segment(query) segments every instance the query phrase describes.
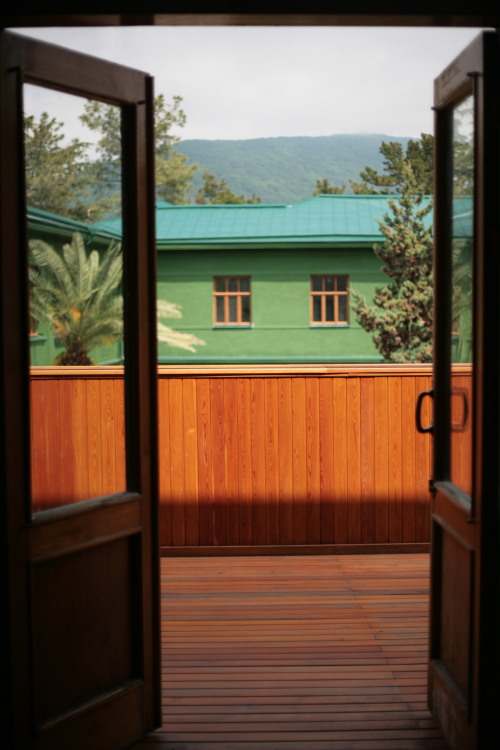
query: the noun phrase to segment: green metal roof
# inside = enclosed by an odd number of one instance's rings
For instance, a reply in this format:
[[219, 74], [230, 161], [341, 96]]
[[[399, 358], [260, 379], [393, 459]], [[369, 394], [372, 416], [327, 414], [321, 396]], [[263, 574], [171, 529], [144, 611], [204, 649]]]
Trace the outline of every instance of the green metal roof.
[[[195, 248], [218, 246], [234, 247], [299, 246], [323, 244], [333, 244], [346, 246], [372, 244], [383, 239], [377, 221], [390, 212], [389, 203], [391, 196], [381, 195], [320, 195], [292, 204], [174, 205], [159, 200], [156, 205], [156, 224], [157, 244], [160, 249]], [[117, 238], [121, 237], [121, 219], [114, 219], [89, 224], [62, 218], [37, 209], [29, 209], [30, 220], [37, 223], [100, 236]], [[472, 233], [472, 198], [458, 198], [455, 205], [454, 236], [470, 237]], [[425, 217], [428, 224], [432, 222], [432, 211]]]
[[109, 239], [119, 239], [121, 236], [121, 223], [120, 221], [118, 227], [111, 222], [103, 222], [99, 225], [80, 221], [32, 207], [28, 207], [27, 211], [29, 224], [40, 229], [52, 232], [57, 232], [66, 234], [78, 232], [91, 238], [95, 236], [103, 237]]
[[[372, 243], [382, 239], [377, 222], [389, 210], [388, 201], [391, 196], [371, 195], [321, 195], [292, 204], [183, 205], [179, 206], [159, 202], [156, 209], [157, 241], [159, 247], [195, 247], [216, 245], [256, 245], [338, 243], [353, 244]], [[119, 231], [120, 224], [119, 219], [94, 225], [96, 230]]]

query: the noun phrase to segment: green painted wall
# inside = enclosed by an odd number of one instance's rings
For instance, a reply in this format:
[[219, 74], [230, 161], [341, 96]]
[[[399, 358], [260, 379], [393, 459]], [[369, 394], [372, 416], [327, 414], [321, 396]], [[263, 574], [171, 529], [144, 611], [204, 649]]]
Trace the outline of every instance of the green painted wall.
[[[172, 327], [195, 335], [207, 343], [194, 354], [159, 344], [159, 358], [161, 362], [228, 362], [232, 361], [267, 362], [287, 360], [296, 362], [381, 361], [370, 336], [356, 322], [351, 313], [349, 326], [310, 326], [310, 275], [315, 274], [348, 274], [350, 291], [355, 288], [371, 300], [376, 286], [387, 280], [380, 271], [380, 265], [371, 248], [309, 248], [300, 249], [232, 250], [160, 250], [158, 256], [158, 297], [181, 304], [183, 319], [170, 321]], [[213, 276], [246, 275], [251, 276], [252, 326], [224, 327], [213, 325]]]
[[[386, 281], [371, 247], [309, 247], [300, 248], [238, 249], [174, 250], [159, 249], [158, 254], [158, 297], [181, 304], [184, 318], [163, 321], [177, 330], [193, 334], [207, 343], [194, 353], [159, 343], [159, 361], [165, 363], [284, 362], [376, 362], [382, 361], [370, 337], [356, 322], [353, 314], [347, 326], [310, 326], [310, 277], [314, 274], [344, 274], [349, 276], [349, 290], [357, 289], [371, 301], [376, 286]], [[246, 275], [251, 276], [252, 326], [213, 326], [213, 276]], [[52, 333], [39, 326], [39, 336], [30, 337], [30, 359], [32, 365], [50, 365], [61, 350]], [[31, 227], [30, 237], [39, 237], [59, 248], [70, 239], [71, 233], [44, 227]], [[122, 343], [92, 351], [91, 355], [99, 364], [122, 362]], [[107, 247], [109, 240], [94, 240], [92, 246]]]

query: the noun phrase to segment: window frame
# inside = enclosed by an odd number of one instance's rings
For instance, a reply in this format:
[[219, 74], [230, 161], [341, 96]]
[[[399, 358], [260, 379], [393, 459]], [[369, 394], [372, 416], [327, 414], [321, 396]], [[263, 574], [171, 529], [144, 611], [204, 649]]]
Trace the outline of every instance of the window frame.
[[[213, 323], [214, 327], [228, 327], [247, 328], [252, 326], [251, 287], [251, 275], [219, 275], [213, 277]], [[248, 297], [249, 301], [249, 321], [242, 321], [242, 301], [244, 297]], [[233, 321], [229, 320], [229, 300], [232, 298], [236, 299], [236, 306], [237, 320]], [[220, 297], [224, 299], [224, 321], [217, 321], [217, 301]], [[229, 280], [237, 280], [237, 291], [229, 291]], [[248, 280], [248, 291], [241, 291], [241, 280]], [[217, 291], [217, 282], [224, 279], [224, 291]]]
[[[310, 325], [322, 327], [326, 326], [345, 327], [349, 325], [349, 274], [312, 274], [310, 277]], [[344, 321], [339, 319], [339, 297], [346, 297], [346, 317]], [[333, 320], [326, 320], [326, 300], [330, 296], [333, 300]], [[321, 320], [314, 320], [314, 301], [318, 296], [321, 300]], [[325, 282], [326, 278], [334, 278], [334, 289], [330, 291], [325, 289]], [[319, 291], [313, 288], [315, 279], [321, 279], [323, 288]], [[337, 290], [338, 279], [345, 279], [345, 290]]]

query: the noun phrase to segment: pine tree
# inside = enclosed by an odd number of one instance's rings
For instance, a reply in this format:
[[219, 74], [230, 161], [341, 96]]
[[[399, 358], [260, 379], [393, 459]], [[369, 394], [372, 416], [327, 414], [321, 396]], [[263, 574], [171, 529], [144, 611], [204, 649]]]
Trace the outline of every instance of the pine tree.
[[386, 214], [379, 223], [381, 231], [386, 238], [384, 244], [374, 246], [374, 253], [384, 264], [381, 270], [391, 279], [386, 286], [376, 289], [373, 306], [369, 306], [361, 294], [353, 292], [353, 309], [357, 320], [363, 328], [373, 334], [373, 340], [378, 350], [387, 362], [432, 362], [433, 285], [432, 252], [433, 247], [431, 228], [426, 227], [424, 220], [433, 207], [424, 197], [410, 166], [406, 163], [403, 167], [402, 195], [396, 200], [390, 198], [389, 205], [392, 215]]
[[316, 179], [316, 188], [313, 192], [313, 196], [329, 194], [343, 194], [345, 191], [345, 185], [340, 186], [336, 185], [331, 185], [328, 179], [325, 178], [321, 179]]
[[64, 216], [84, 221], [87, 214], [89, 180], [87, 156], [87, 145], [77, 139], [69, 141], [65, 138], [63, 123], [43, 112], [38, 119], [33, 115], [24, 117], [25, 157], [25, 168], [27, 201], [30, 206]]
[[[163, 95], [158, 95], [154, 101], [155, 139], [155, 179], [157, 195], [160, 199], [176, 204], [188, 203], [193, 185], [192, 181], [198, 168], [198, 164], [190, 164], [188, 157], [178, 152], [175, 147], [181, 139], [172, 133], [173, 127], [183, 128], [186, 122], [186, 115], [181, 107], [182, 97], [174, 96], [169, 104]], [[100, 135], [96, 147], [98, 158], [94, 164], [95, 176], [99, 183], [101, 191], [98, 202], [106, 209], [111, 205], [110, 198], [118, 199], [121, 186], [121, 114], [119, 108], [95, 101], [88, 101], [80, 118], [83, 124]]]
[[383, 157], [384, 172], [380, 173], [368, 166], [360, 174], [361, 182], [350, 181], [351, 190], [356, 194], [393, 194], [402, 192], [404, 180], [404, 166], [409, 165], [413, 171], [413, 175], [419, 191], [429, 195], [433, 194], [433, 160], [434, 138], [431, 134], [422, 133], [419, 140], [409, 140], [405, 152], [401, 143], [396, 141], [382, 142], [379, 150]]
[[250, 197], [235, 194], [224, 179], [217, 180], [216, 176], [205, 169], [203, 175], [203, 185], [198, 191], [195, 198], [197, 204], [253, 204], [261, 202], [260, 198], [253, 193]]

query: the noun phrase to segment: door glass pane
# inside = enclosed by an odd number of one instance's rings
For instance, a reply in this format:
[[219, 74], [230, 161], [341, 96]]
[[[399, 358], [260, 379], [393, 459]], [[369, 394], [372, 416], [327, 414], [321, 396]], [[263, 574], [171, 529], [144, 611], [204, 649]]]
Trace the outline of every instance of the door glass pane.
[[468, 494], [472, 493], [472, 457], [473, 377], [473, 190], [474, 177], [473, 100], [470, 95], [456, 107], [453, 114], [453, 236], [452, 247], [452, 317], [451, 336], [452, 358], [451, 389], [451, 480]]
[[32, 511], [36, 512], [126, 490], [124, 423], [122, 277], [121, 234], [121, 157], [120, 112], [118, 108], [32, 85], [25, 85], [23, 90], [30, 303], [31, 457]]

